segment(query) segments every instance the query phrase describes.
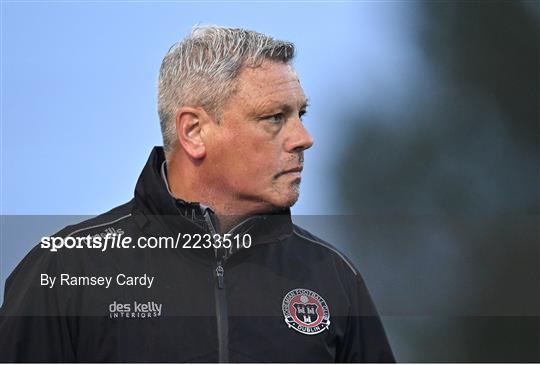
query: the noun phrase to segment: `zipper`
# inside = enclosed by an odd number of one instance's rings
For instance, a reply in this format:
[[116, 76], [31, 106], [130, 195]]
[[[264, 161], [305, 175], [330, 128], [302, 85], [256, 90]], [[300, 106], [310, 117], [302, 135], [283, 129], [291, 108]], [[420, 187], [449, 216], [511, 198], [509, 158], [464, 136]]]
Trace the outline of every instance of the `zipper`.
[[[218, 339], [219, 363], [229, 363], [228, 330], [228, 313], [227, 302], [224, 278], [224, 265], [227, 259], [227, 249], [221, 247], [214, 249], [216, 260], [216, 266], [214, 271], [216, 280], [216, 285], [214, 289], [216, 308], [216, 312]], [[205, 220], [212, 236], [212, 241], [214, 242], [214, 235], [217, 234], [210, 215], [211, 210], [207, 208], [204, 213]], [[236, 225], [227, 232], [228, 234], [233, 232], [242, 225], [249, 221], [258, 218], [256, 217], [249, 217]]]
[[221, 261], [217, 261], [215, 273], [216, 273], [217, 286], [215, 286], [214, 291], [216, 306], [216, 315], [218, 338], [218, 349], [219, 363], [229, 363], [228, 333], [228, 313], [226, 293], [224, 283], [224, 269]]
[[[217, 332], [218, 338], [218, 351], [219, 363], [229, 363], [228, 334], [228, 316], [227, 301], [224, 280], [224, 267], [225, 255], [222, 249], [215, 249], [216, 265], [214, 272], [216, 280], [216, 284], [214, 288], [214, 292], [216, 307]], [[209, 209], [206, 209], [204, 215], [212, 237], [213, 242], [216, 232], [209, 213]]]
[[224, 289], [224, 269], [220, 262], [217, 263], [216, 271], [216, 275], [218, 283], [218, 289]]

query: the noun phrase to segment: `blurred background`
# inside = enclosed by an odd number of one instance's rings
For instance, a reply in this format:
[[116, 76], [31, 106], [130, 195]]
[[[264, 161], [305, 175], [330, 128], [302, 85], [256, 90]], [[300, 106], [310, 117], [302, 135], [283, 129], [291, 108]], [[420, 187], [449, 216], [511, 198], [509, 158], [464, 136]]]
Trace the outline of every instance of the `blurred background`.
[[171, 45], [187, 34], [194, 24], [215, 24], [249, 28], [294, 42], [299, 50], [295, 63], [311, 105], [305, 122], [316, 143], [306, 155], [302, 195], [294, 209], [295, 220], [341, 249], [353, 260], [367, 282], [381, 315], [398, 362], [540, 362], [540, 158], [539, 154], [540, 88], [540, 1], [403, 2], [122, 2], [2, 1], [1, 8], [1, 63], [0, 290], [12, 269], [40, 238], [88, 215], [98, 214], [130, 199], [136, 180], [152, 146], [162, 144], [156, 110], [156, 80], [161, 59]]

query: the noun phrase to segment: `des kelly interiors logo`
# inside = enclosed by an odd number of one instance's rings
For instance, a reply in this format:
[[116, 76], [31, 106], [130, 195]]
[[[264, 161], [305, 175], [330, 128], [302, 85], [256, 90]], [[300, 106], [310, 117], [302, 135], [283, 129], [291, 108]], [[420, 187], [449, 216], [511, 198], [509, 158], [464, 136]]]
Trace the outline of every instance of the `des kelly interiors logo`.
[[161, 317], [162, 313], [162, 304], [159, 304], [153, 301], [143, 302], [139, 302], [135, 301], [131, 303], [119, 303], [115, 301], [109, 305], [109, 316], [111, 319], [120, 318], [133, 318], [137, 319]]

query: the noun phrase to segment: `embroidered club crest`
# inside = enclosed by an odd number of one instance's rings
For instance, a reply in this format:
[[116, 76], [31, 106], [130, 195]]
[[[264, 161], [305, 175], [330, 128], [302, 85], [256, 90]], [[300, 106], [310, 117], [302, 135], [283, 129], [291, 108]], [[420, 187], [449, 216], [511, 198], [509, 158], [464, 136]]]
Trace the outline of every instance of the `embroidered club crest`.
[[290, 291], [284, 298], [282, 304], [282, 310], [288, 327], [292, 328], [301, 333], [308, 335], [315, 335], [329, 328], [330, 322], [330, 315], [328, 306], [323, 298], [312, 290], [297, 288]]

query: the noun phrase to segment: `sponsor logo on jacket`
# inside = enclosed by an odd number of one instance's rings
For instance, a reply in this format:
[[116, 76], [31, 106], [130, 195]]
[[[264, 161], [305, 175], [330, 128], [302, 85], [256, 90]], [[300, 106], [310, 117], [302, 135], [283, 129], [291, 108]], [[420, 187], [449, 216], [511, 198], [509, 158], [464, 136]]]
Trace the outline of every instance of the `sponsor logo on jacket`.
[[145, 302], [141, 302], [135, 301], [131, 303], [120, 303], [115, 301], [109, 305], [109, 316], [111, 319], [120, 318], [133, 318], [137, 319], [150, 318], [160, 317], [162, 314], [162, 305], [152, 301]]

